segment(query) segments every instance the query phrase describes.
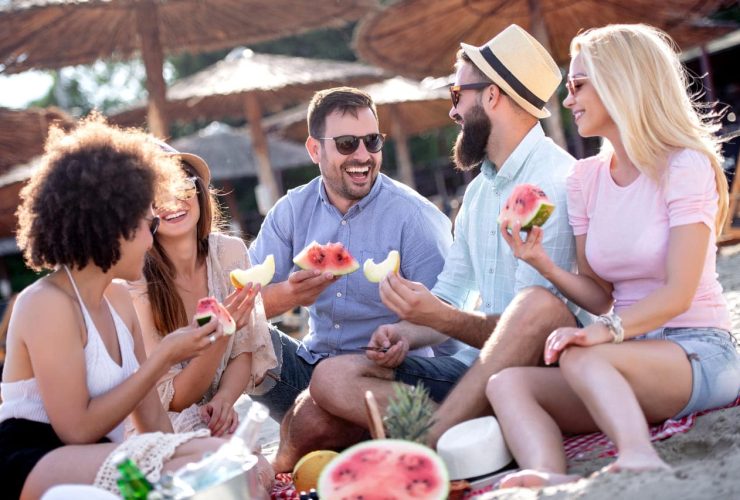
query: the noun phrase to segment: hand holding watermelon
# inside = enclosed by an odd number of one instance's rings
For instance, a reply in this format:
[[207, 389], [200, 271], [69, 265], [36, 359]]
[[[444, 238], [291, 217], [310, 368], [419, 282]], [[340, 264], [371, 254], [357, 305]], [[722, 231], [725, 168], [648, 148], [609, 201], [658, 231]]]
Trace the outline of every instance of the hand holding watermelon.
[[158, 352], [165, 356], [166, 360], [166, 364], [168, 368], [173, 365], [193, 358], [199, 355], [212, 346], [212, 344], [222, 336], [218, 332], [218, 322], [215, 317], [201, 325], [195, 323], [178, 329], [164, 336], [156, 350], [148, 357], [154, 357]]

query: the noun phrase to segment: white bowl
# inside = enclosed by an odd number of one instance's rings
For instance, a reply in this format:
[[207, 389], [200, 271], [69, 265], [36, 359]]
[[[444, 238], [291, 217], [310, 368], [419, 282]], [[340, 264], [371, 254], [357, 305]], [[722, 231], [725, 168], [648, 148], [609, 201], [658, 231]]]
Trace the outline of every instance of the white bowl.
[[482, 476], [492, 473], [504, 467], [512, 461], [512, 457], [505, 443], [503, 435], [497, 420], [492, 416], [487, 416], [463, 422], [452, 427], [442, 435], [437, 444], [437, 452], [446, 464], [451, 480], [466, 479]]

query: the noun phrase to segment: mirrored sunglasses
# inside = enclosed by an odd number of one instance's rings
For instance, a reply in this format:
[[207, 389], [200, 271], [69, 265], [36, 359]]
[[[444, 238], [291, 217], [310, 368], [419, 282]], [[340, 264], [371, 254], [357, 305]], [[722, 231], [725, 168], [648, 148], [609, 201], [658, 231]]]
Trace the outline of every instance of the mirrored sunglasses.
[[450, 96], [453, 106], [453, 107], [457, 107], [461, 97], [461, 92], [464, 90], [480, 90], [492, 85], [492, 82], [476, 82], [474, 83], [465, 84], [457, 85], [450, 85], [449, 88]]
[[333, 140], [338, 152], [343, 155], [349, 155], [353, 153], [359, 148], [360, 140], [363, 141], [368, 152], [373, 153], [378, 153], [383, 147], [386, 134], [378, 133], [373, 133], [363, 136], [345, 135], [333, 137], [322, 137], [317, 139], [324, 140]]

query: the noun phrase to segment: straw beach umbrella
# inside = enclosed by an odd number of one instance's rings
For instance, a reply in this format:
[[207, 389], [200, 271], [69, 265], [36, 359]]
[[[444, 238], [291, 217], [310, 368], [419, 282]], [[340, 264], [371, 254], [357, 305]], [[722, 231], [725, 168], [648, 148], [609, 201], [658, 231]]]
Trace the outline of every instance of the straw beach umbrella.
[[[424, 85], [419, 82], [401, 77], [395, 77], [363, 88], [373, 99], [376, 104], [381, 131], [388, 131], [396, 146], [396, 161], [399, 168], [400, 180], [415, 189], [412, 163], [407, 142], [408, 137], [430, 130], [453, 124], [448, 115], [451, 104], [447, 90]], [[308, 104], [303, 104], [297, 107], [271, 116], [265, 120], [265, 128], [270, 131], [274, 130], [291, 139], [304, 142], [308, 135], [306, 119]]]
[[[261, 125], [263, 113], [279, 111], [287, 106], [307, 100], [316, 90], [339, 85], [363, 85], [383, 79], [385, 75], [382, 70], [364, 64], [278, 55], [258, 54], [248, 49], [236, 49], [223, 60], [173, 84], [167, 91], [166, 112], [175, 119], [193, 120], [197, 118], [220, 119], [227, 117], [246, 117], [249, 124], [254, 152], [259, 162], [259, 183], [265, 187], [272, 202], [276, 201], [280, 194], [270, 165], [265, 136]], [[144, 106], [137, 106], [113, 115], [111, 121], [124, 125], [138, 125], [143, 121], [145, 113]]]
[[4, 173], [14, 166], [28, 161], [32, 158], [42, 153], [50, 125], [57, 124], [65, 129], [71, 128], [75, 121], [64, 111], [55, 107], [48, 108], [33, 108], [25, 110], [16, 110], [0, 107], [0, 174]]
[[[693, 45], [723, 34], [726, 30], [708, 24], [702, 17], [716, 10], [725, 0], [664, 0], [658, 1], [640, 0], [401, 0], [362, 19], [355, 33], [355, 47], [360, 59], [409, 77], [441, 76], [450, 73], [460, 41], [480, 46], [512, 23], [518, 24], [538, 39], [560, 65], [568, 63], [570, 40], [582, 29], [601, 26], [611, 23], [648, 23], [667, 31], [683, 46]], [[552, 113], [547, 131], [563, 145], [559, 103], [552, 99], [548, 107]]]
[[147, 72], [147, 88], [150, 103], [149, 116], [150, 131], [164, 138], [167, 130], [166, 117], [163, 111], [166, 89], [162, 73], [164, 54], [209, 51], [293, 35], [320, 27], [340, 26], [357, 19], [377, 5], [375, 0], [313, 0], [309, 2], [285, 0], [6, 0], [0, 4], [0, 72], [14, 73], [34, 68], [41, 69], [91, 63], [99, 59], [112, 57], [126, 59], [140, 53]]

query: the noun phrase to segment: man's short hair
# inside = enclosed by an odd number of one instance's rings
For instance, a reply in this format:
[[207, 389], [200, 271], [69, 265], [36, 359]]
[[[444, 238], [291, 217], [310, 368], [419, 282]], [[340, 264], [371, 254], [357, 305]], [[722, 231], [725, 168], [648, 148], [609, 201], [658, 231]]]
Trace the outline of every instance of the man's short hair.
[[474, 74], [478, 77], [480, 82], [490, 81], [490, 78], [481, 70], [476, 65], [464, 50], [462, 48], [457, 51], [456, 58], [455, 69], [457, 70], [462, 64], [469, 63], [474, 70]]
[[351, 87], [337, 87], [319, 91], [315, 93], [309, 105], [307, 117], [309, 135], [315, 138], [319, 138], [324, 136], [326, 128], [326, 117], [337, 110], [342, 115], [349, 113], [356, 118], [360, 109], [365, 108], [371, 109], [377, 121], [377, 112], [376, 107], [370, 95], [359, 89]]

